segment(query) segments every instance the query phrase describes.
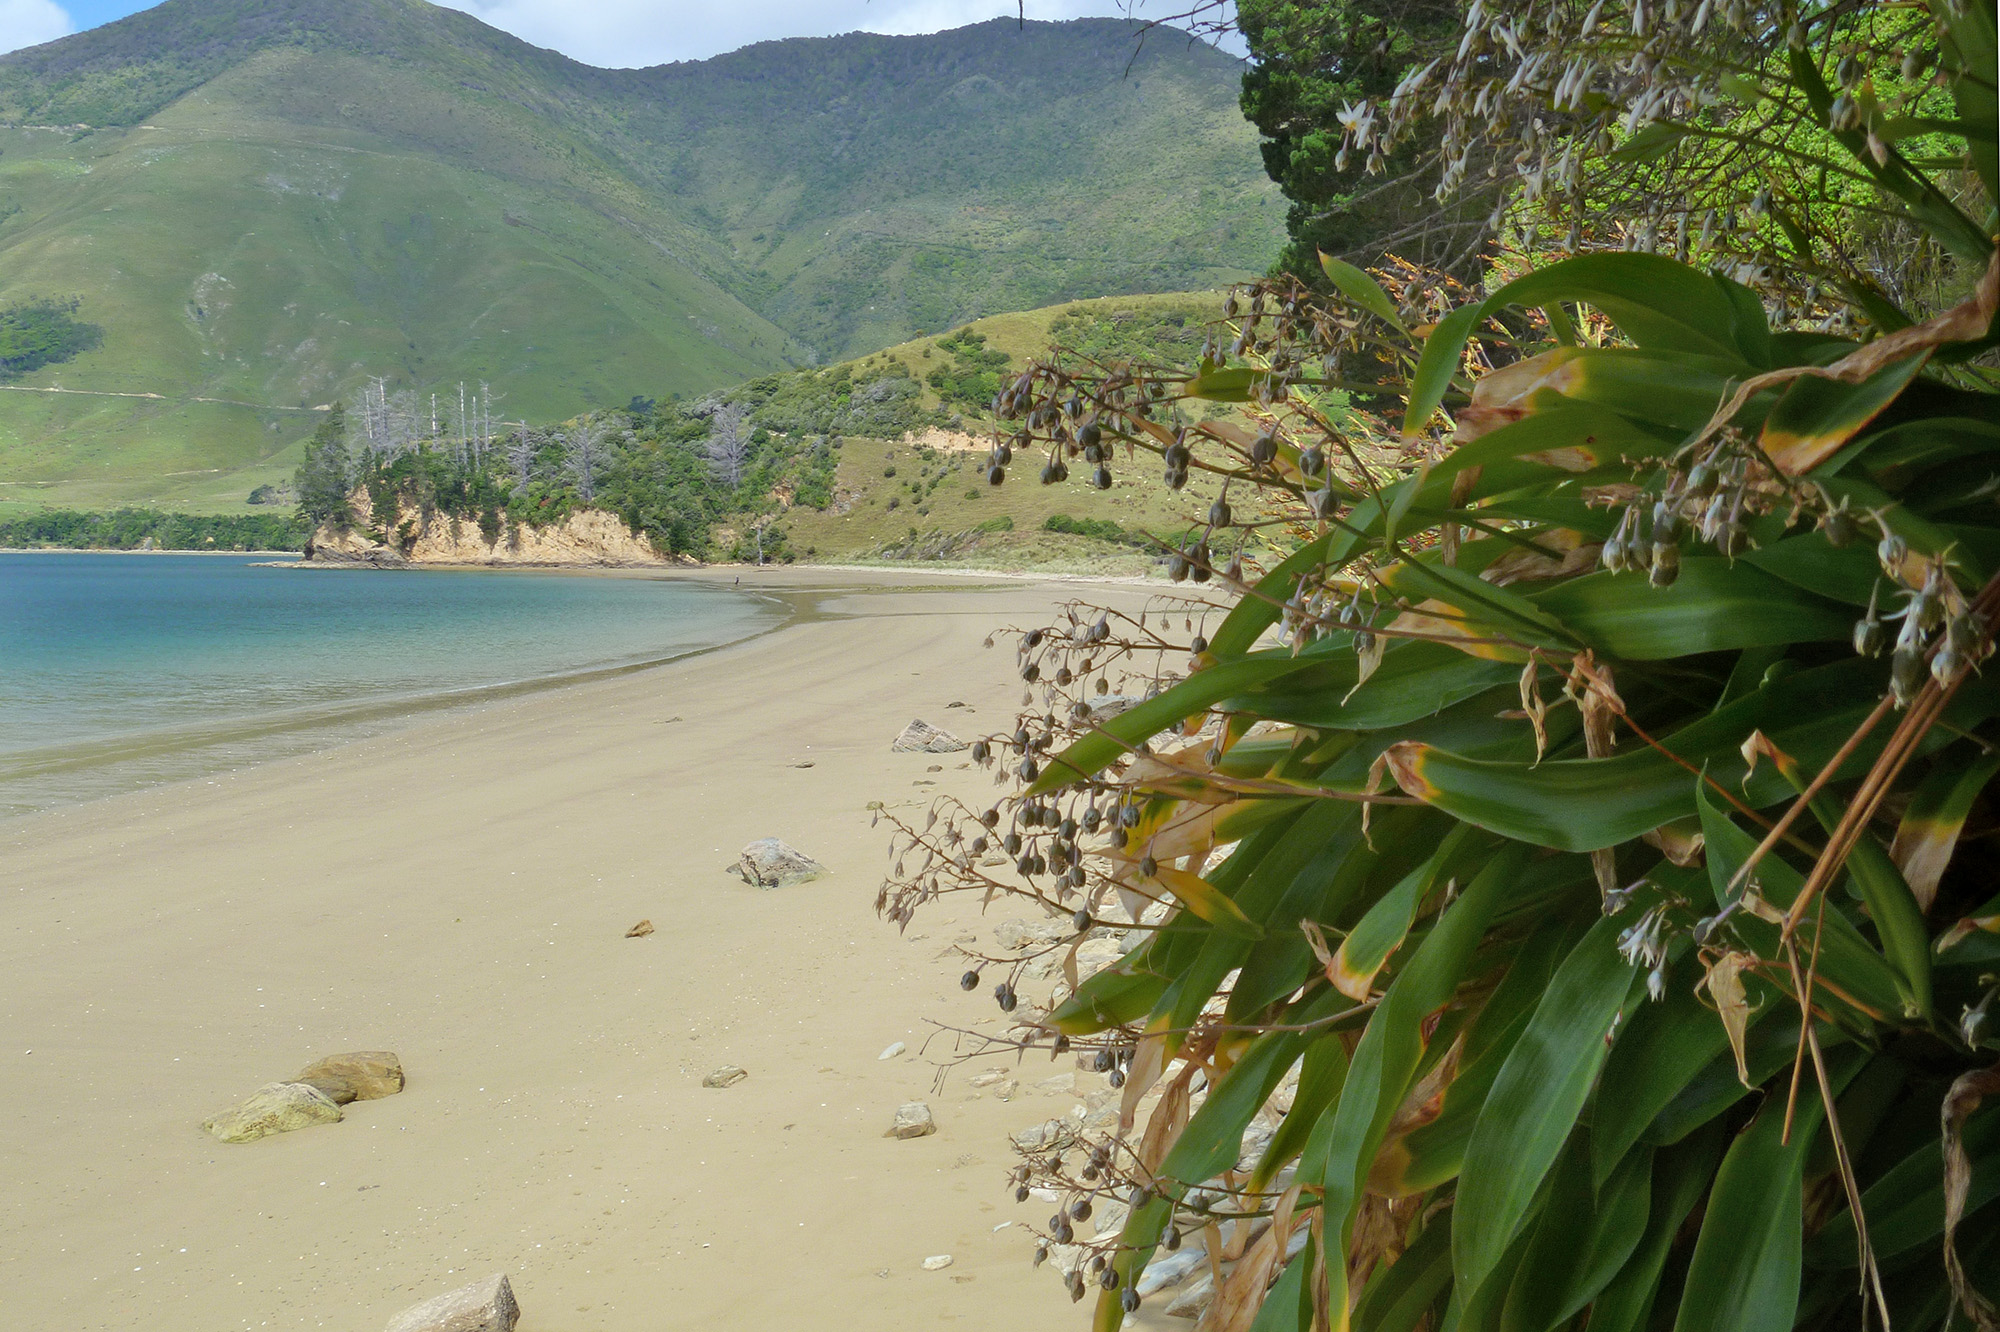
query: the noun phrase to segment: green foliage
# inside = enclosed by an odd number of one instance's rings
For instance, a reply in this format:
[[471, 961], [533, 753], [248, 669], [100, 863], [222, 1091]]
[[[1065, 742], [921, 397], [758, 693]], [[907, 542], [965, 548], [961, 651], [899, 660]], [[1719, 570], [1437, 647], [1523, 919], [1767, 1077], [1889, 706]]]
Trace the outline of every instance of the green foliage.
[[63, 363], [86, 351], [95, 350], [102, 342], [102, 329], [74, 318], [81, 302], [76, 298], [57, 300], [44, 298], [20, 301], [0, 309], [0, 380], [10, 379], [53, 364]]
[[[304, 455], [293, 482], [299, 496], [299, 515], [307, 524], [314, 526], [331, 521], [344, 528], [349, 520], [348, 498], [354, 483], [354, 466], [347, 440], [344, 409], [336, 403], [319, 424], [305, 446]], [[258, 502], [254, 493], [251, 502]]]
[[302, 521], [287, 515], [199, 515], [127, 508], [109, 512], [84, 512], [60, 509], [43, 510], [19, 517], [0, 520], [0, 547], [135, 550], [150, 540], [156, 549], [191, 551], [214, 550], [293, 551], [302, 549], [308, 530]]
[[1116, 544], [1144, 546], [1151, 544], [1143, 534], [1129, 533], [1113, 520], [1094, 518], [1076, 518], [1066, 514], [1053, 514], [1044, 521], [1043, 529], [1050, 532], [1087, 537]]
[[1262, 150], [1266, 171], [1291, 202], [1286, 225], [1290, 240], [1274, 267], [1316, 286], [1320, 282], [1319, 252], [1332, 253], [1363, 264], [1378, 264], [1391, 253], [1420, 266], [1469, 270], [1475, 263], [1487, 205], [1479, 200], [1438, 203], [1419, 164], [1436, 147], [1435, 135], [1401, 146], [1383, 174], [1363, 176], [1359, 157], [1344, 151], [1340, 113], [1367, 96], [1387, 96], [1404, 74], [1457, 44], [1464, 5], [1452, 0], [1246, 0], [1237, 6], [1236, 24], [1254, 58], [1243, 79], [1242, 110], [1263, 136]]
[[[1176, 573], [1233, 592], [1225, 604], [1173, 602], [1129, 619], [1077, 608], [1020, 639], [1016, 663], [1031, 693], [1003, 762], [1023, 783], [1012, 809], [986, 816], [947, 800], [899, 827], [881, 909], [899, 923], [942, 892], [1011, 890], [1080, 929], [1150, 911], [1125, 956], [1015, 1023], [1022, 1042], [1099, 1052], [1131, 1119], [1102, 1137], [1068, 1129], [1025, 1156], [1016, 1184], [1060, 1193], [1047, 1235], [1077, 1297], [1103, 1259], [1095, 1328], [1118, 1332], [1150, 1267], [1204, 1227], [1270, 1222], [1220, 1279], [1206, 1325], [1220, 1332], [1411, 1329], [1955, 1329], [1989, 1325], [2000, 1278], [2000, 862], [1994, 842], [2000, 686], [1989, 666], [2000, 608], [1999, 260], [1990, 254], [1974, 292], [1934, 322], [1861, 340], [1784, 328], [1750, 287], [1656, 254], [1599, 252], [1532, 268], [1411, 329], [1366, 275], [1334, 269], [1338, 300], [1275, 282], [1232, 302], [1238, 362], [1134, 377], [1043, 361], [1008, 391], [1007, 416], [1030, 424], [1021, 452], [1067, 447], [1082, 418], [1113, 443], [1167, 455], [1170, 478], [1219, 472], [1253, 517], [1223, 512], [1176, 541]], [[1362, 351], [1388, 367], [1404, 401], [1380, 419], [1326, 411], [1331, 368]], [[1228, 529], [1276, 524], [1290, 536], [1261, 572], [1219, 559]], [[1266, 434], [1162, 421], [1202, 402], [1252, 403]], [[1100, 1193], [1132, 1201], [1116, 1238], [1079, 1236], [1080, 1203]], [[1991, 50], [1989, 9], [1934, 10], [1954, 41]], [[1118, 676], [1146, 698], [1109, 717], [1090, 701]], [[1016, 875], [974, 869], [997, 824]], [[1991, 119], [1992, 87], [1965, 78], [1966, 120]]]
[[926, 379], [944, 404], [978, 412], [988, 411], [1010, 361], [1006, 352], [987, 348], [985, 335], [966, 327], [938, 340], [933, 346], [951, 357], [951, 364], [932, 368]]

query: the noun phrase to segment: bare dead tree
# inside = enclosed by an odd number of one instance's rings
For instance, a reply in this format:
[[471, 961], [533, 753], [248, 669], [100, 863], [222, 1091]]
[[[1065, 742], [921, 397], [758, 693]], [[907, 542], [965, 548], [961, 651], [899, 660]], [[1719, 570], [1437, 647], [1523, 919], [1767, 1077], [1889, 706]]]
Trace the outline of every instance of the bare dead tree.
[[514, 492], [518, 493], [530, 484], [537, 455], [541, 446], [526, 422], [521, 422], [516, 433], [506, 446], [505, 453], [507, 465], [517, 478]]
[[733, 489], [740, 485], [750, 449], [749, 437], [744, 428], [746, 413], [742, 407], [730, 404], [716, 408], [710, 419], [710, 432], [705, 447], [705, 453], [715, 474]]
[[587, 502], [594, 499], [597, 482], [610, 458], [609, 440], [611, 430], [603, 421], [586, 420], [570, 431], [567, 437], [564, 464], [582, 499]]

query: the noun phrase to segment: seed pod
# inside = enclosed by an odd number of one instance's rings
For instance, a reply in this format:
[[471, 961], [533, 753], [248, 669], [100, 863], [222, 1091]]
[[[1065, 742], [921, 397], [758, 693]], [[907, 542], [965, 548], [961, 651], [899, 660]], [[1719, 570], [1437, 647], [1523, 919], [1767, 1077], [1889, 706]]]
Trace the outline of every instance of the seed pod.
[[1115, 1266], [1106, 1266], [1100, 1278], [1100, 1283], [1105, 1290], [1110, 1291], [1118, 1289], [1120, 1284], [1120, 1278]]
[[1019, 834], [1011, 832], [1003, 838], [1001, 845], [1004, 852], [1011, 857], [1018, 856], [1022, 847], [1022, 840]]
[[1185, 444], [1178, 440], [1164, 451], [1163, 460], [1169, 468], [1185, 469], [1191, 461], [1191, 452]]
[[1627, 568], [1626, 550], [1621, 537], [1622, 525], [1604, 543], [1600, 552], [1600, 563], [1603, 568], [1614, 574], [1622, 572]]
[[1134, 1313], [1140, 1308], [1141, 1301], [1136, 1287], [1127, 1286], [1121, 1294], [1121, 1306], [1126, 1314]]
[[1230, 526], [1231, 516], [1230, 507], [1224, 499], [1218, 497], [1211, 505], [1208, 516], [1210, 526], [1216, 528], [1224, 528]]
[[[1024, 1184], [1016, 1188], [1014, 1197], [1018, 1203], [1027, 1201], [1030, 1196], [1030, 1189]], [[1038, 1251], [1036, 1262], [1038, 1264], [1046, 1256], [1045, 1251]]]
[[1136, 828], [1141, 819], [1141, 812], [1138, 804], [1125, 804], [1120, 809], [1118, 819], [1121, 826], [1127, 829]]
[[969, 992], [977, 988], [981, 978], [978, 970], [970, 970], [961, 977], [960, 984], [962, 990]]
[[989, 486], [997, 487], [1003, 484], [1005, 480], [1005, 469], [997, 463], [988, 467], [986, 477]]
[[1023, 758], [1017, 770], [1021, 780], [1026, 783], [1031, 783], [1036, 780], [1039, 770], [1034, 758], [1032, 756]]
[[991, 808], [980, 816], [980, 821], [989, 829], [996, 827], [1000, 817], [999, 810], [995, 808]]
[[1095, 1055], [1093, 1063], [1093, 1071], [1101, 1073], [1109, 1071], [1115, 1064], [1115, 1059], [1111, 1051], [1107, 1048], [1100, 1048]]
[[[1038, 1269], [1048, 1258], [1048, 1248], [1044, 1245], [1039, 1245], [1035, 1250], [1031, 1266]], [[1024, 1199], [1027, 1193], [1027, 1189], [1022, 1189], [1018, 1191]]]
[[1098, 831], [1102, 817], [1097, 809], [1093, 806], [1086, 809], [1081, 821], [1081, 827], [1085, 833], [1094, 833]]
[[1097, 448], [1102, 436], [1101, 428], [1096, 419], [1092, 418], [1086, 421], [1077, 431], [1077, 441], [1087, 450], [1093, 450]]
[[1652, 534], [1655, 545], [1677, 543], [1684, 529], [1684, 524], [1678, 507], [1663, 499], [1655, 503], [1652, 514]]
[[1212, 557], [1206, 541], [1198, 543], [1190, 553], [1190, 578], [1197, 583], [1204, 583], [1210, 579], [1212, 571]]
[[1933, 678], [1941, 688], [1947, 686], [1960, 672], [1964, 665], [1964, 659], [1948, 639], [1939, 648], [1930, 661], [1930, 670]]
[[1885, 629], [1877, 615], [1875, 602], [1872, 593], [1867, 615], [1863, 619], [1856, 622], [1853, 633], [1853, 646], [1858, 655], [1871, 658], [1879, 656], [1885, 643]]
[[1892, 656], [1891, 669], [1891, 689], [1898, 707], [1908, 707], [1921, 689], [1928, 671], [1921, 643], [1899, 642]]
[[1337, 500], [1331, 488], [1323, 488], [1309, 493], [1307, 497], [1308, 503], [1315, 517], [1324, 520], [1331, 519], [1337, 512]]
[[1164, 482], [1171, 491], [1178, 491], [1184, 487], [1188, 479], [1188, 474], [1184, 469], [1176, 468], [1169, 468], [1164, 475]]
[[1316, 477], [1325, 469], [1326, 461], [1324, 452], [1315, 444], [1303, 451], [1300, 456], [1300, 467], [1303, 474], [1308, 477]]
[[1039, 677], [1040, 671], [1039, 663], [1030, 662], [1021, 669], [1021, 678], [1026, 682], [1033, 685]]
[[1742, 524], [1733, 522], [1723, 528], [1715, 543], [1717, 551], [1726, 557], [1733, 559], [1742, 554], [1749, 546], [1748, 532]]
[[990, 746], [986, 741], [982, 740], [973, 743], [970, 749], [972, 761], [984, 765], [990, 758]]
[[1268, 467], [1277, 457], [1277, 441], [1274, 434], [1267, 430], [1254, 438], [1250, 447], [1249, 456], [1252, 465], [1258, 467]]
[[1203, 635], [1195, 635], [1191, 641], [1189, 647], [1191, 654], [1198, 656], [1207, 651], [1209, 646], [1208, 640]]
[[1169, 557], [1167, 564], [1168, 577], [1175, 582], [1181, 582], [1186, 580], [1189, 570], [1189, 565], [1186, 555], [1177, 548]]
[[1164, 1248], [1169, 1252], [1178, 1251], [1182, 1241], [1182, 1236], [1178, 1227], [1169, 1227], [1162, 1243]]
[[1652, 561], [1650, 569], [1650, 582], [1654, 587], [1664, 588], [1672, 585], [1679, 575], [1680, 567], [1680, 552], [1677, 545], [1667, 544], [1655, 544], [1652, 548]]
[[1900, 581], [1902, 568], [1909, 555], [1908, 543], [1901, 535], [1886, 530], [1877, 547], [1878, 559], [1886, 572], [1891, 578]]
[[1157, 860], [1150, 854], [1142, 858], [1139, 867], [1142, 877], [1151, 878], [1157, 875], [1159, 867]]
[[1069, 1210], [1070, 1216], [1076, 1221], [1088, 1220], [1092, 1213], [1092, 1203], [1086, 1198], [1075, 1202]]
[[1837, 548], [1845, 548], [1852, 545], [1860, 536], [1859, 524], [1844, 504], [1826, 513], [1821, 522], [1821, 529], [1828, 543]]
[[1092, 483], [1095, 488], [1101, 490], [1108, 490], [1112, 485], [1112, 476], [1107, 467], [1100, 464], [1096, 469], [1092, 478]]
[[1126, 1080], [1126, 1076], [1122, 1069], [1114, 1068], [1106, 1074], [1108, 1085], [1114, 1089], [1122, 1088]]

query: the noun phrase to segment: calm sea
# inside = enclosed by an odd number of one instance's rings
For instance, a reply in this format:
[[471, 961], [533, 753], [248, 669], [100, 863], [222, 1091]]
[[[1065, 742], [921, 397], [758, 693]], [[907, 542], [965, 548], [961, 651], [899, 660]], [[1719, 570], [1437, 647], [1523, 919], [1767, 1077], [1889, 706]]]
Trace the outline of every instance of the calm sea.
[[304, 571], [256, 566], [263, 556], [0, 554], [0, 818], [225, 769], [382, 731], [423, 712], [459, 707], [608, 670], [667, 659], [751, 636], [778, 623], [780, 607], [728, 590], [659, 579], [519, 571]]

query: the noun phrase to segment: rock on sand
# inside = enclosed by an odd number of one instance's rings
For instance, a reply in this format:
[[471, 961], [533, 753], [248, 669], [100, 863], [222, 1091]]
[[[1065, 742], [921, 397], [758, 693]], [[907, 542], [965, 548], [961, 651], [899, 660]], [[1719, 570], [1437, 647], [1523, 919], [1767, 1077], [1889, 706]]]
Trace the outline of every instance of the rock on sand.
[[315, 1087], [302, 1083], [268, 1083], [240, 1105], [203, 1122], [202, 1127], [216, 1138], [229, 1143], [241, 1143], [318, 1124], [338, 1122], [344, 1116], [336, 1103]]
[[389, 1324], [385, 1332], [513, 1332], [519, 1319], [519, 1311], [507, 1277], [503, 1273], [495, 1275], [425, 1301], [397, 1315]]
[[709, 1088], [728, 1088], [750, 1076], [743, 1067], [726, 1065], [714, 1070], [703, 1079], [703, 1086]]
[[358, 1100], [376, 1099], [396, 1094], [403, 1090], [406, 1081], [399, 1058], [394, 1052], [368, 1051], [330, 1056], [311, 1064], [290, 1081], [314, 1087], [338, 1106]]
[[899, 1139], [911, 1139], [929, 1135], [938, 1131], [931, 1111], [927, 1104], [922, 1102], [905, 1103], [897, 1109], [893, 1123], [884, 1136]]
[[920, 720], [912, 720], [891, 744], [892, 752], [950, 753], [963, 751], [969, 748], [969, 744], [948, 732]]
[[730, 870], [750, 885], [768, 888], [781, 887], [817, 879], [828, 872], [825, 866], [775, 838], [765, 838], [751, 843], [744, 848], [737, 863]]

